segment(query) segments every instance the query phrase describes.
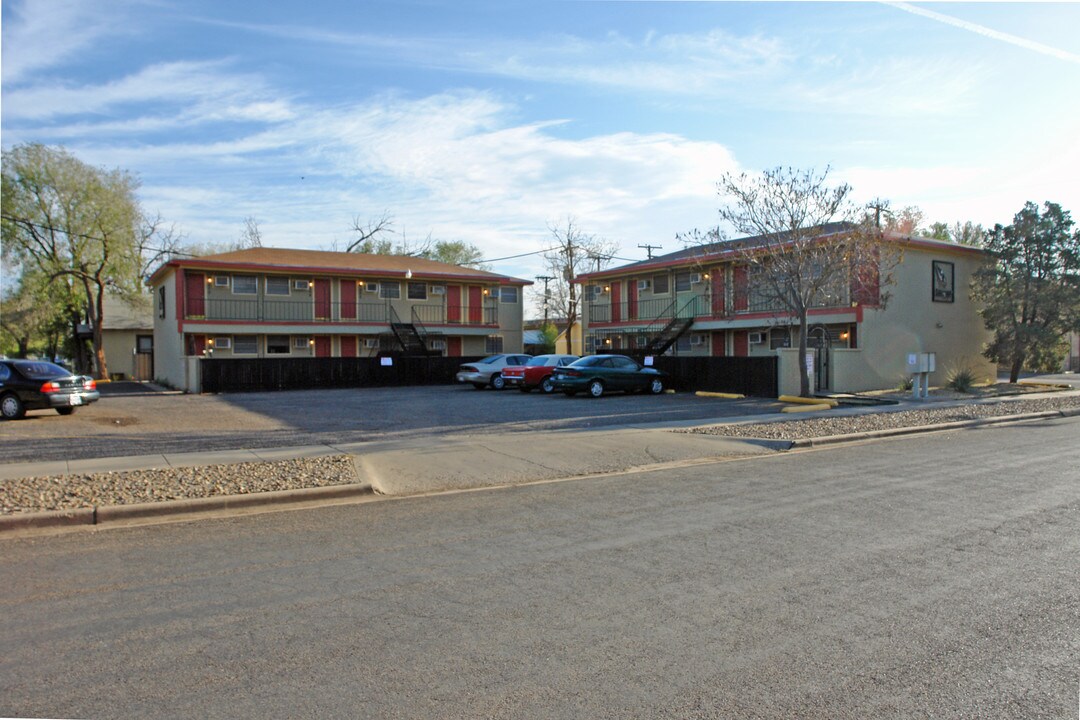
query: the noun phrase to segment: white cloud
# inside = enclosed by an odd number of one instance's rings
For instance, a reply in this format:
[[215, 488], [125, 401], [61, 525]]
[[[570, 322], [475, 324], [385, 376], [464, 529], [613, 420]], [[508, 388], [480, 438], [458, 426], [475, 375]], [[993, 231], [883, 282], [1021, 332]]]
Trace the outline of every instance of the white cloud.
[[117, 33], [123, 8], [122, 3], [116, 5], [105, 14], [97, 4], [80, 0], [25, 0], [20, 3], [4, 2], [2, 80], [8, 86], [19, 82], [34, 72], [57, 65], [68, 60], [101, 40], [104, 36]]

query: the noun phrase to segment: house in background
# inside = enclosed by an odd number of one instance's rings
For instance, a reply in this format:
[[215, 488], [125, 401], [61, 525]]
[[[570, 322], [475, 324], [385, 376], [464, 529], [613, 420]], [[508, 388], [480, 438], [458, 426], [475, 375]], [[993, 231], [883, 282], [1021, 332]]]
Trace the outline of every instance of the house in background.
[[[779, 356], [780, 393], [799, 393], [798, 320], [766, 299], [731, 243], [721, 242], [658, 256], [644, 261], [579, 276], [585, 300], [582, 314], [585, 351], [648, 355]], [[935, 352], [936, 368], [930, 382], [944, 385], [949, 372], [966, 366], [980, 378], [996, 378], [996, 369], [981, 353], [990, 336], [968, 294], [972, 274], [984, 261], [985, 253], [976, 248], [921, 238], [886, 235], [903, 250], [903, 261], [894, 270], [895, 285], [879, 288], [880, 269], [874, 268], [869, 278], [837, 290], [835, 299], [809, 311], [808, 346], [813, 349], [814, 388], [821, 391], [852, 392], [895, 387], [906, 376], [909, 353]], [[850, 227], [837, 222], [819, 229], [822, 239], [850, 231]], [[752, 246], [756, 238], [746, 238], [736, 242]], [[888, 303], [882, 303], [882, 290], [889, 294]]]
[[153, 356], [153, 344], [154, 324], [151, 298], [147, 295], [128, 299], [106, 294], [104, 298], [104, 318], [102, 328], [102, 343], [110, 379], [149, 381], [154, 379]]
[[362, 357], [396, 353], [424, 355], [473, 356], [499, 352], [522, 352], [523, 343], [523, 288], [532, 282], [498, 274], [414, 257], [270, 248], [255, 248], [196, 258], [171, 260], [158, 268], [149, 280], [154, 299], [155, 376], [176, 387], [199, 391], [198, 358]]

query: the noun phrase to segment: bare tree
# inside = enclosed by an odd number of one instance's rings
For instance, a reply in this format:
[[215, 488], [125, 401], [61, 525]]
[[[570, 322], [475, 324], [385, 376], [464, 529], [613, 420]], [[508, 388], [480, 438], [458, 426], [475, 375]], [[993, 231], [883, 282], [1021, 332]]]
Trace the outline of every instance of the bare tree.
[[554, 244], [551, 250], [543, 254], [549, 275], [555, 278], [550, 284], [549, 306], [567, 319], [567, 352], [573, 354], [572, 331], [579, 318], [579, 299], [574, 280], [578, 275], [591, 270], [599, 270], [610, 261], [617, 248], [616, 243], [583, 232], [574, 217], [568, 216], [562, 224], [549, 223], [548, 227]]
[[238, 249], [259, 248], [263, 246], [261, 232], [258, 221], [254, 216], [248, 216], [244, 218], [243, 227], [238, 242]]
[[358, 215], [353, 220], [353, 230], [357, 235], [348, 245], [345, 251], [350, 252], [374, 254], [391, 254], [394, 245], [391, 240], [381, 237], [385, 234], [392, 232], [393, 218], [385, 211], [378, 219], [369, 219], [366, 224], [362, 223]]
[[[891, 271], [899, 257], [888, 252], [875, 223], [885, 205], [879, 204], [877, 216], [861, 213], [850, 200], [851, 187], [845, 183], [832, 188], [826, 184], [829, 168], [822, 172], [777, 167], [756, 176], [725, 174], [718, 185], [718, 193], [729, 202], [718, 210], [722, 221], [749, 238], [732, 244], [739, 262], [748, 267], [750, 291], [759, 303], [776, 309], [777, 314], [796, 318], [799, 326], [799, 363], [805, 362], [807, 350], [808, 311], [813, 307], [838, 304], [846, 298], [848, 289], [862, 279], [862, 289], [877, 288], [878, 297], [867, 299], [877, 305], [885, 302], [879, 288], [891, 282]], [[703, 233], [696, 230], [679, 236], [685, 242], [699, 243], [729, 241], [725, 232], [718, 227]], [[811, 391], [808, 372], [800, 372], [800, 395], [809, 396]]]

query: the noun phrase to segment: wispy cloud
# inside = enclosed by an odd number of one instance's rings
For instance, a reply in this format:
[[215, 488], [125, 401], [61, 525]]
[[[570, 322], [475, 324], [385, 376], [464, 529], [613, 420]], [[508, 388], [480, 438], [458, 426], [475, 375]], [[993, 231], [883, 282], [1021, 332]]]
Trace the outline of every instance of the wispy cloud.
[[124, 23], [119, 20], [123, 13], [125, 3], [115, 3], [105, 14], [97, 4], [80, 0], [24, 0], [24, 2], [5, 2], [3, 25], [2, 79], [5, 85], [15, 84], [37, 71], [53, 67], [74, 57], [100, 41], [102, 37], [123, 32]]
[[994, 30], [978, 24], [904, 2], [886, 2], [886, 4], [909, 13], [927, 18], [972, 32], [980, 35], [1072, 63], [1080, 64], [1080, 55], [1075, 54], [1034, 41], [1014, 35]]

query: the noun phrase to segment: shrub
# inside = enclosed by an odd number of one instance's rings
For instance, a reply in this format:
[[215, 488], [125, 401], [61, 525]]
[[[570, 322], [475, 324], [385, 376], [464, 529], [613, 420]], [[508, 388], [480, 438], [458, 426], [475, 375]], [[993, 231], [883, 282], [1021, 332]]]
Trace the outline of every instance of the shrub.
[[903, 392], [911, 391], [913, 389], [914, 381], [912, 376], [901, 376], [896, 389]]
[[947, 386], [948, 388], [957, 392], [966, 393], [970, 392], [975, 383], [976, 379], [974, 372], [970, 368], [964, 367], [953, 371], [948, 375]]

